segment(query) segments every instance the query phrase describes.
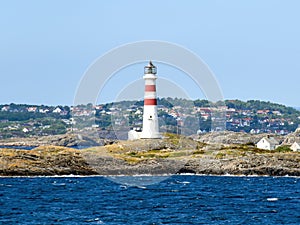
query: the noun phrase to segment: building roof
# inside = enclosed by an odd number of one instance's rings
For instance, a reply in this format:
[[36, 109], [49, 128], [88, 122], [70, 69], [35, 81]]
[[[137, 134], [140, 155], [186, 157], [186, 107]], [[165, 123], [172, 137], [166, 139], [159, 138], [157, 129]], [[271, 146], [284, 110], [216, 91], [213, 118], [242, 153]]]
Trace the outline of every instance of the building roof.
[[274, 145], [278, 145], [279, 143], [275, 138], [271, 137], [264, 137], [265, 140], [269, 142], [269, 143]]

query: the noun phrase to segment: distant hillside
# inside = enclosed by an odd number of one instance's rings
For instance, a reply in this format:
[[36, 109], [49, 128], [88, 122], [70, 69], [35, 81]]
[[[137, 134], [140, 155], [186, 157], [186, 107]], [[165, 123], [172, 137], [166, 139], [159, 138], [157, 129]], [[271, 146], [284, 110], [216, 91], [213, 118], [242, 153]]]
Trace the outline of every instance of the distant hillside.
[[[294, 131], [300, 123], [300, 111], [294, 108], [275, 103], [255, 100], [244, 101], [238, 100], [226, 100], [222, 102], [213, 103], [203, 99], [189, 100], [178, 98], [158, 98], [158, 112], [160, 123], [160, 128], [162, 132], [170, 132], [190, 135], [200, 132], [208, 132], [212, 130], [211, 124], [217, 120], [215, 112], [221, 113], [225, 120], [219, 122], [224, 124], [226, 121], [226, 129], [231, 131], [257, 134], [264, 133], [271, 133], [284, 135]], [[124, 101], [102, 104], [95, 106], [91, 104], [75, 106], [49, 106], [43, 105], [11, 104], [0, 105], [0, 138], [40, 136], [43, 136], [67, 133], [75, 123], [78, 129], [96, 128], [111, 136], [111, 131], [122, 130], [122, 138], [125, 138], [127, 132], [130, 128], [142, 126], [143, 104], [143, 100], [137, 101]], [[214, 129], [219, 129], [215, 125]]]
[[[245, 101], [237, 100], [226, 100], [222, 102], [213, 103], [206, 100], [190, 100], [175, 98], [163, 98], [158, 100], [159, 115], [164, 116], [172, 115], [173, 116], [167, 120], [167, 125], [176, 125], [176, 121], [173, 119], [183, 119], [190, 124], [191, 131], [186, 132], [194, 133], [199, 129], [203, 131], [210, 131], [212, 111], [221, 106], [227, 106], [226, 115], [226, 129], [228, 130], [240, 132], [265, 133], [274, 133], [283, 135], [294, 131], [300, 123], [300, 112], [294, 108], [279, 104], [270, 102], [254, 100]], [[143, 101], [128, 101], [124, 102], [114, 103], [114, 106], [121, 107], [125, 103], [126, 106], [134, 105], [136, 107], [141, 107], [142, 111]], [[139, 120], [136, 116], [134, 120]], [[172, 129], [167, 131], [172, 132]]]
[[246, 102], [245, 102], [238, 100], [225, 100], [225, 103], [227, 107], [232, 108], [244, 110], [255, 110], [253, 111], [263, 110], [278, 111], [283, 114], [297, 114], [299, 113], [297, 109], [280, 104], [270, 102], [255, 100], [249, 100]]
[[[263, 110], [278, 111], [283, 114], [299, 114], [300, 107], [291, 107], [276, 103], [269, 102], [256, 100], [240, 101], [242, 100], [226, 100], [222, 103], [213, 103], [206, 100], [200, 99], [194, 100], [190, 100], [179, 98], [158, 98], [158, 105], [164, 106], [170, 108], [176, 106], [185, 106], [208, 107], [212, 107], [224, 104], [229, 108], [240, 110], [252, 110], [254, 111]], [[139, 101], [123, 101], [116, 103], [112, 103], [104, 104], [109, 106], [114, 105], [120, 105], [129, 106], [133, 104], [139, 106], [143, 106], [143, 101], [141, 100]]]

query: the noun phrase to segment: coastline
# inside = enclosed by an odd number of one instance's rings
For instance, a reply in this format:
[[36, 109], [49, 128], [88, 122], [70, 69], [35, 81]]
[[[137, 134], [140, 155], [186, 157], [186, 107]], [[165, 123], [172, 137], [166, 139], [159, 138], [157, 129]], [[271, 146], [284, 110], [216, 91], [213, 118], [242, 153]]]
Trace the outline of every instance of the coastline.
[[260, 175], [242, 175], [226, 174], [222, 175], [208, 174], [193, 174], [183, 173], [181, 174], [166, 174], [156, 175], [148, 174], [128, 175], [72, 175], [74, 174], [66, 175], [49, 175], [45, 176], [41, 175], [31, 176], [4, 176], [0, 175], [0, 179], [7, 178], [90, 178], [97, 177], [101, 178], [122, 177], [163, 177], [182, 176], [196, 176], [203, 177], [201, 176], [216, 177], [223, 177], [250, 178], [259, 178], [263, 177], [276, 178], [293, 178], [300, 179], [300, 176], [288, 176], [290, 175], [280, 176]]
[[120, 141], [116, 143], [108, 145], [79, 150], [60, 146], [40, 146], [31, 150], [0, 149], [0, 176], [4, 177], [53, 176], [161, 176], [182, 175], [189, 174], [193, 175], [216, 176], [257, 176], [300, 177], [300, 152], [284, 152], [264, 151], [251, 146], [239, 145], [225, 146], [221, 145], [219, 146], [200, 143], [187, 138], [181, 140], [180, 148], [176, 139], [151, 140], [137, 141]]

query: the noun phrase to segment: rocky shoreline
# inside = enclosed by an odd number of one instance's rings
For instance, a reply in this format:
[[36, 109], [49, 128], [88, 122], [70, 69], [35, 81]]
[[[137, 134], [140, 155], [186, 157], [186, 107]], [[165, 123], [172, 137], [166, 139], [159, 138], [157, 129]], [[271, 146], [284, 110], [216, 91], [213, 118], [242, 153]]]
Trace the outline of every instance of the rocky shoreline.
[[227, 174], [236, 175], [257, 175], [280, 176], [300, 176], [300, 152], [281, 152], [262, 150], [250, 145], [240, 144], [229, 145], [219, 144], [209, 144], [193, 140], [189, 138], [178, 138], [170, 137], [166, 139], [155, 140], [119, 141], [115, 143], [79, 150], [65, 147], [49, 145], [40, 146], [31, 150], [0, 149], [0, 176], [41, 176], [64, 175], [139, 175], [146, 174], [150, 175], [181, 174], [189, 173], [196, 174], [225, 175]]
[[93, 146], [102, 145], [107, 141], [106, 139], [98, 140], [98, 138], [92, 138], [85, 136], [73, 134], [64, 134], [62, 135], [57, 135], [36, 137], [24, 138], [16, 138], [4, 139], [0, 140], [0, 146], [8, 146], [6, 147], [13, 146], [29, 146], [27, 147], [36, 146], [44, 146], [49, 145], [60, 146], [69, 147], [81, 145], [82, 146]]

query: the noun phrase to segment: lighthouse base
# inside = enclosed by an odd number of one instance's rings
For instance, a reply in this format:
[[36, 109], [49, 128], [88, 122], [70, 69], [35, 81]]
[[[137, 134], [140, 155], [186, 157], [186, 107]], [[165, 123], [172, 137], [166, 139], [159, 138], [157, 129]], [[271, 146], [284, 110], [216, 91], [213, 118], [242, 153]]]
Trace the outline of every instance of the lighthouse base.
[[150, 135], [148, 133], [146, 134], [144, 133], [143, 135], [143, 132], [139, 132], [134, 130], [130, 130], [128, 133], [128, 140], [146, 139], [161, 139], [162, 137], [163, 136], [159, 134], [161, 133], [158, 133]]
[[135, 140], [140, 139], [141, 135], [141, 132], [139, 132], [135, 130], [130, 130], [128, 133], [128, 140]]
[[144, 133], [142, 132], [140, 136], [140, 139], [160, 139], [163, 137], [159, 134], [161, 133], [150, 133], [146, 132]]

